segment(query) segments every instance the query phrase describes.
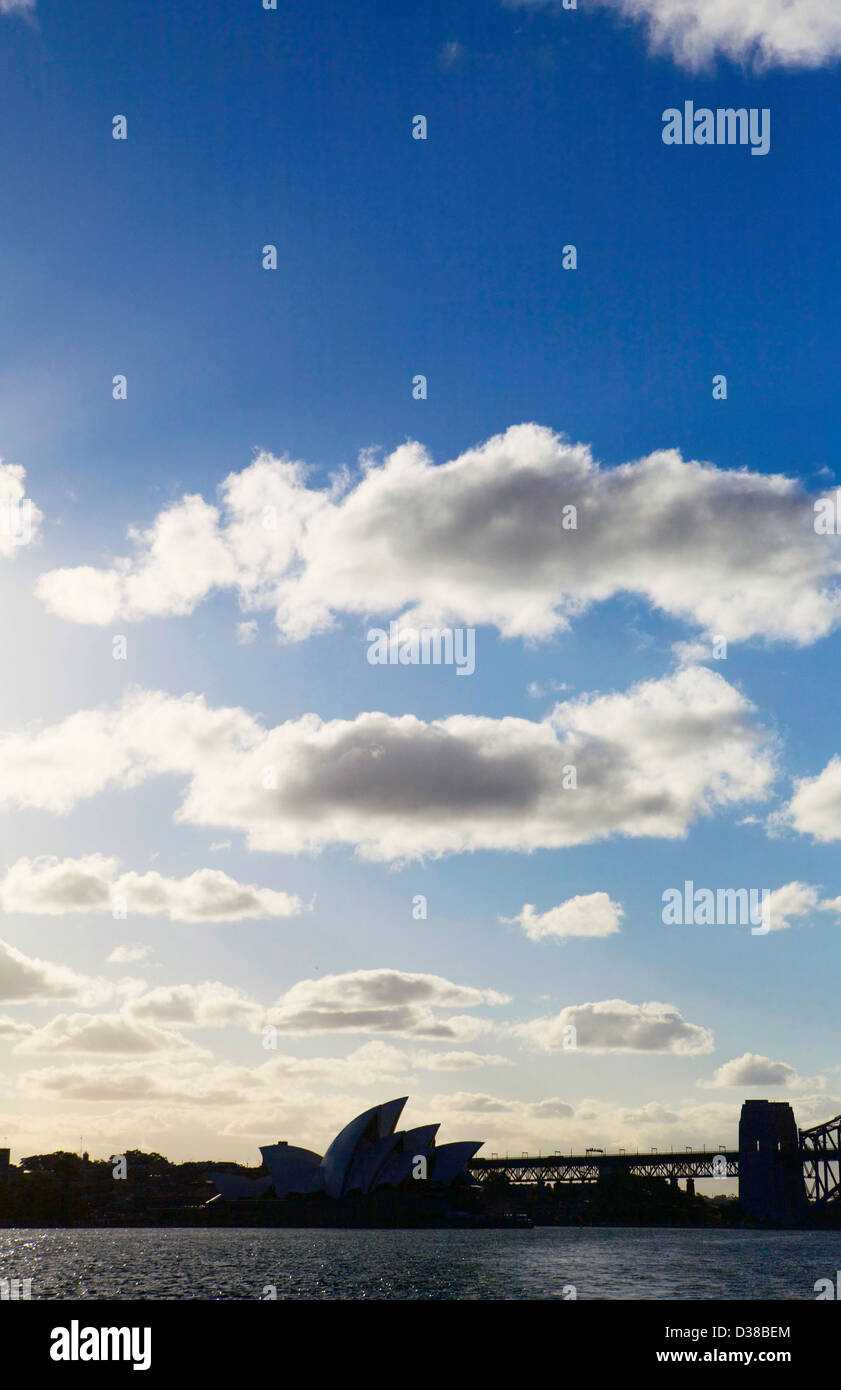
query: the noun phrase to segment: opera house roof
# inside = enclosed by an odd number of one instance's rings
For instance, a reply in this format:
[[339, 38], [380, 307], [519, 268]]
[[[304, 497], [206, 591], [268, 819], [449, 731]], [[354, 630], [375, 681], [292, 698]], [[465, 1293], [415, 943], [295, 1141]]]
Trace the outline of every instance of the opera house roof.
[[263, 1196], [273, 1188], [276, 1197], [321, 1192], [337, 1200], [352, 1192], [367, 1194], [382, 1186], [398, 1186], [414, 1175], [425, 1177], [429, 1182], [449, 1186], [460, 1176], [483, 1142], [466, 1141], [436, 1145], [437, 1123], [399, 1132], [396, 1127], [408, 1098], [404, 1097], [379, 1104], [357, 1116], [337, 1134], [323, 1155], [282, 1142], [259, 1149], [268, 1175], [255, 1180], [221, 1172], [211, 1175], [223, 1199]]

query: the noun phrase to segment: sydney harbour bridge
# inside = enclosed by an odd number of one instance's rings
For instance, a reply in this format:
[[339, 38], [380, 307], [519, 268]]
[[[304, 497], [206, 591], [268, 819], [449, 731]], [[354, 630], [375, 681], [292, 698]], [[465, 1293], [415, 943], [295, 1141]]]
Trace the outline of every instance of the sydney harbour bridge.
[[473, 1158], [468, 1166], [473, 1177], [483, 1185], [499, 1177], [516, 1184], [584, 1184], [614, 1175], [658, 1177], [686, 1181], [690, 1192], [696, 1179], [738, 1178], [740, 1202], [750, 1219], [794, 1224], [841, 1201], [841, 1115], [808, 1130], [799, 1130], [789, 1103], [748, 1100], [742, 1105], [738, 1148], [635, 1153], [620, 1150], [614, 1154], [588, 1148], [583, 1155], [564, 1155]]

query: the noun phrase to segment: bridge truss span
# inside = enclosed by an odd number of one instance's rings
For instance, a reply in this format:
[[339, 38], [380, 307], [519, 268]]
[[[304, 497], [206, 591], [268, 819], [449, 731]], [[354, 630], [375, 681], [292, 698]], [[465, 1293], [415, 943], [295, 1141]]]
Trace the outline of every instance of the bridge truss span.
[[804, 1166], [804, 1178], [808, 1200], [824, 1204], [838, 1202], [841, 1197], [841, 1114], [824, 1123], [800, 1132], [800, 1149]]
[[474, 1179], [483, 1185], [499, 1177], [516, 1184], [563, 1183], [588, 1183], [613, 1175], [658, 1177], [680, 1179], [739, 1177], [739, 1153], [731, 1150], [700, 1152], [633, 1154], [609, 1154], [561, 1155], [513, 1158], [475, 1158], [468, 1167]]

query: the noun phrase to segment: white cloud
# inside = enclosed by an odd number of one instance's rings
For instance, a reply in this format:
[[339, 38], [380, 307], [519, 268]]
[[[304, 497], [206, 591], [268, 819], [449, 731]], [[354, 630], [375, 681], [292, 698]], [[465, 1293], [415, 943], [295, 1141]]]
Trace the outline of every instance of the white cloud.
[[124, 1014], [59, 1014], [41, 1028], [31, 1034], [14, 1049], [19, 1053], [104, 1053], [109, 1054], [198, 1053], [199, 1049], [175, 1032], [132, 1019]]
[[810, 916], [815, 911], [834, 913], [841, 916], [841, 895], [831, 899], [822, 899], [818, 887], [798, 881], [794, 881], [770, 892], [768, 900], [768, 915], [771, 930], [785, 930], [791, 926], [791, 919]]
[[797, 881], [793, 881], [769, 893], [766, 910], [768, 924], [771, 930], [786, 930], [791, 924], [791, 918], [806, 915], [820, 906], [818, 892], [815, 887]]
[[813, 778], [806, 777], [797, 781], [794, 794], [787, 808], [773, 818], [773, 823], [780, 825], [790, 825], [800, 833], [810, 835], [817, 841], [826, 843], [841, 839], [841, 759], [835, 754], [820, 774]]
[[14, 1038], [23, 1037], [35, 1031], [34, 1025], [29, 1024], [18, 1021], [6, 1016], [0, 1016], [0, 1038]]
[[576, 1051], [596, 1053], [625, 1052], [671, 1053], [689, 1055], [711, 1052], [713, 1045], [713, 1036], [710, 1030], [685, 1021], [674, 1005], [652, 1002], [635, 1005], [619, 998], [567, 1007], [554, 1016], [540, 1018], [512, 1027], [515, 1033], [545, 1050], [563, 1049], [573, 1056]]
[[499, 918], [502, 922], [519, 924], [530, 939], [536, 941], [546, 937], [566, 938], [573, 937], [604, 937], [620, 932], [619, 922], [624, 914], [621, 905], [612, 901], [605, 892], [595, 892], [588, 895], [578, 895], [543, 913], [537, 913], [533, 905], [525, 903], [519, 915], [512, 918]]
[[138, 962], [147, 959], [151, 953], [151, 947], [138, 944], [126, 944], [115, 947], [106, 958], [108, 963], [118, 964]]
[[250, 1079], [247, 1068], [210, 1068], [192, 1063], [183, 1063], [175, 1056], [156, 1066], [154, 1055], [141, 1062], [101, 1063], [42, 1068], [24, 1073], [20, 1083], [27, 1093], [48, 1095], [58, 1099], [114, 1102], [125, 1101], [176, 1101], [181, 1108], [186, 1104], [205, 1106], [211, 1103], [227, 1106], [241, 1102], [244, 1087]]
[[43, 1003], [60, 999], [71, 1000], [88, 1005], [101, 1002], [111, 994], [111, 986], [101, 981], [86, 977], [66, 967], [28, 956], [4, 941], [0, 941], [0, 1003]]
[[[812, 69], [831, 62], [841, 56], [841, 14], [834, 0], [594, 0], [599, 5], [644, 24], [653, 51], [669, 53], [679, 64], [697, 70], [720, 56], [761, 69], [775, 67]], [[503, 0], [507, 5], [537, 8], [553, 0]]]
[[796, 1069], [787, 1063], [775, 1061], [758, 1054], [746, 1053], [740, 1057], [731, 1059], [717, 1068], [711, 1081], [699, 1081], [697, 1085], [710, 1089], [733, 1087], [784, 1087], [791, 1092], [805, 1089], [820, 1089], [825, 1083], [821, 1077], [803, 1078], [798, 1076]]
[[418, 443], [405, 443], [379, 465], [366, 458], [355, 482], [343, 477], [329, 492], [308, 487], [305, 465], [262, 454], [244, 472], [229, 475], [220, 486], [219, 509], [192, 495], [159, 515], [148, 531], [134, 534], [134, 555], [100, 571], [86, 566], [43, 573], [36, 591], [52, 611], [71, 621], [104, 624], [192, 612], [201, 599], [216, 589], [233, 588], [243, 610], [273, 610], [281, 636], [296, 641], [329, 627], [342, 614], [394, 616], [408, 626], [493, 625], [506, 637], [548, 638], [592, 605], [626, 591], [709, 634], [735, 641], [757, 636], [807, 644], [841, 623], [841, 541], [815, 532], [813, 502], [796, 481], [777, 475], [722, 470], [666, 450], [611, 469], [601, 469], [586, 446], [572, 445], [545, 427], [524, 423], [437, 467]]
[[441, 1016], [436, 1010], [455, 1008], [473, 1008], [482, 1004], [498, 1005], [509, 1002], [508, 997], [496, 991], [455, 984], [439, 976], [408, 973], [390, 969], [363, 970], [299, 981], [286, 992], [265, 1014], [265, 1021], [275, 1025], [280, 1032], [296, 1034], [339, 1032], [382, 1032], [398, 1036], [460, 1041], [465, 1041], [492, 1027], [487, 1020], [463, 1015]]
[[521, 1108], [519, 1102], [482, 1093], [458, 1092], [450, 1095], [435, 1097], [437, 1104], [441, 1108], [448, 1106], [449, 1112], [474, 1117], [481, 1117], [507, 1115], [516, 1115]]
[[510, 1059], [494, 1054], [481, 1054], [470, 1051], [455, 1051], [437, 1052], [425, 1051], [412, 1054], [410, 1061], [411, 1066], [426, 1071], [448, 1071], [475, 1070], [494, 1065], [511, 1065]]
[[219, 869], [198, 869], [182, 880], [166, 878], [155, 871], [118, 873], [118, 860], [96, 854], [61, 861], [54, 857], [22, 858], [12, 865], [0, 880], [0, 904], [5, 913], [52, 915], [79, 913], [111, 912], [118, 906], [131, 916], [161, 916], [173, 921], [193, 922], [238, 921], [253, 918], [287, 917], [304, 911], [299, 899], [286, 893], [239, 884]]
[[538, 1102], [532, 1102], [529, 1108], [533, 1118], [540, 1120], [547, 1119], [553, 1122], [559, 1119], [567, 1119], [574, 1114], [574, 1108], [556, 1097]]
[[543, 721], [459, 715], [427, 724], [412, 715], [360, 714], [355, 719], [324, 722], [310, 714], [267, 731], [242, 709], [210, 709], [201, 697], [136, 692], [115, 709], [83, 711], [45, 730], [0, 738], [0, 801], [62, 812], [111, 785], [131, 787], [150, 777], [173, 773], [189, 781], [176, 820], [246, 832], [250, 848], [295, 853], [334, 844], [354, 845], [365, 858], [388, 860], [484, 849], [528, 849], [581, 844], [614, 834], [678, 837], [698, 817], [725, 805], [765, 797], [774, 771], [774, 741], [755, 722], [753, 705], [720, 675], [705, 668], [687, 668], [661, 680], [642, 683], [623, 693], [585, 696], [559, 704]]
[[567, 691], [569, 688], [568, 683], [552, 680], [544, 682], [530, 681], [526, 689], [526, 693], [532, 698], [538, 699], [546, 696], [550, 691], [558, 693]]
[[125, 1006], [125, 1012], [130, 1018], [162, 1025], [215, 1028], [238, 1026], [255, 1029], [259, 1026], [265, 1010], [240, 990], [217, 981], [207, 981], [194, 985], [161, 986], [130, 999]]
[[672, 644], [672, 650], [677, 663], [682, 666], [691, 666], [700, 664], [714, 659], [713, 647], [709, 641], [695, 641], [685, 642], [681, 641]]

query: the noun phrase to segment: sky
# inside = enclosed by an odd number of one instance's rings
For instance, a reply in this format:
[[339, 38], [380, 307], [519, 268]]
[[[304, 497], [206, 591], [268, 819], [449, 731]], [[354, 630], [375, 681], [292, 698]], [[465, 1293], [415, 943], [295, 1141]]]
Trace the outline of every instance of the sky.
[[[837, 984], [841, 955], [841, 730], [836, 679], [841, 631], [839, 444], [836, 136], [841, 16], [818, 0], [610, 0], [330, 5], [321, 0], [163, 5], [0, 0], [0, 76], [6, 137], [0, 146], [0, 602], [4, 653], [0, 698], [0, 1140], [18, 1158], [58, 1148], [256, 1161], [258, 1146], [281, 1138], [322, 1151], [341, 1124], [372, 1103], [408, 1093], [407, 1124], [442, 1121], [440, 1138], [484, 1140], [484, 1153], [733, 1145], [746, 1097], [791, 1101], [802, 1128], [841, 1112]], [[770, 145], [665, 143], [666, 115], [696, 109], [764, 112]], [[663, 903], [688, 882], [714, 895], [733, 888], [768, 904], [759, 921], [671, 920]], [[422, 629], [453, 629], [461, 664], [401, 661]]]

